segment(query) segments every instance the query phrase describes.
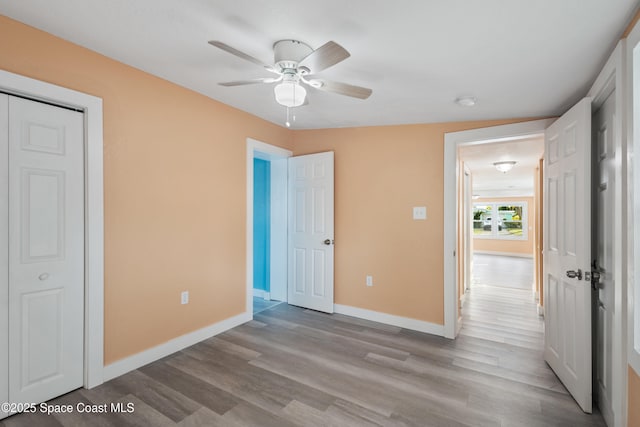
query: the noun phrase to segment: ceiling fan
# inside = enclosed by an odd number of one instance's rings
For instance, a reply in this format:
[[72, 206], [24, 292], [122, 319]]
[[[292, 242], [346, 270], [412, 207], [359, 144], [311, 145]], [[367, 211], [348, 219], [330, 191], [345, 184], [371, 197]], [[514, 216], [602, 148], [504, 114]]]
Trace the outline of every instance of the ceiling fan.
[[349, 52], [337, 43], [330, 41], [315, 50], [305, 43], [295, 40], [280, 40], [273, 44], [274, 56], [274, 65], [266, 65], [261, 61], [222, 42], [213, 40], [207, 43], [231, 54], [260, 66], [266, 70], [277, 75], [276, 77], [270, 77], [219, 83], [220, 85], [228, 87], [264, 83], [278, 83], [274, 88], [275, 98], [278, 103], [287, 107], [295, 107], [306, 104], [306, 90], [304, 85], [320, 90], [362, 99], [368, 98], [373, 93], [371, 89], [320, 78], [315, 74], [324, 70], [346, 59], [350, 56]]

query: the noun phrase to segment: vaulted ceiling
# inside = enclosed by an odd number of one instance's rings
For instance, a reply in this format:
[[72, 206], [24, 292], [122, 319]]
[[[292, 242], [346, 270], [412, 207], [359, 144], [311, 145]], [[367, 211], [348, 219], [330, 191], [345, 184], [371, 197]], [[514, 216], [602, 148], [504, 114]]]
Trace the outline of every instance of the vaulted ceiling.
[[[268, 64], [273, 63], [273, 43], [282, 39], [297, 39], [316, 49], [331, 39], [350, 51], [351, 57], [320, 73], [324, 78], [374, 89], [371, 97], [365, 101], [309, 88], [308, 105], [293, 109], [292, 128], [322, 128], [548, 116], [559, 115], [584, 95], [637, 7], [637, 0], [480, 0], [404, 0], [393, 2], [382, 0], [275, 0], [267, 1], [245, 0], [24, 0], [0, 2], [0, 13], [283, 126], [286, 109], [274, 102], [273, 83], [233, 87], [218, 86], [218, 82], [272, 76], [260, 67], [207, 44], [208, 40], [220, 40]], [[477, 98], [476, 107], [462, 107], [452, 102], [463, 95]]]

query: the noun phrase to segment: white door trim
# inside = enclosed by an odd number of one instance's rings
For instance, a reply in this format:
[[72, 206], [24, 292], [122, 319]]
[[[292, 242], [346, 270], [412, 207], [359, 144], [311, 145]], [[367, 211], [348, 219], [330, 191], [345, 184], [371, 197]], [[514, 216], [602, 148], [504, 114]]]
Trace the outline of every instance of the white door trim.
[[614, 210], [613, 230], [615, 238], [613, 243], [614, 261], [613, 277], [614, 293], [612, 340], [612, 407], [614, 415], [614, 426], [627, 426], [627, 323], [627, 278], [628, 256], [627, 207], [628, 190], [627, 179], [628, 175], [627, 166], [627, 141], [625, 123], [626, 96], [627, 92], [624, 78], [626, 41], [621, 40], [607, 61], [587, 95], [592, 98], [592, 111], [596, 111], [613, 91], [616, 91], [615, 106], [615, 113], [613, 125], [613, 141], [615, 152], [614, 163], [615, 167]]
[[[625, 67], [623, 71], [626, 75], [622, 91], [627, 95], [625, 101], [625, 126], [627, 142], [627, 149], [630, 154], [627, 159], [628, 174], [627, 172], [628, 194], [631, 198], [629, 205], [627, 225], [632, 237], [627, 251], [631, 256], [628, 274], [629, 285], [627, 287], [627, 355], [629, 364], [635, 372], [640, 372], [640, 309], [640, 284], [638, 280], [640, 269], [640, 227], [634, 223], [640, 219], [638, 208], [640, 191], [640, 136], [640, 108], [638, 108], [638, 99], [640, 95], [640, 90], [636, 76], [640, 70], [638, 54], [636, 50], [640, 44], [640, 24], [636, 24], [625, 41]], [[628, 417], [628, 409], [623, 412], [624, 417]], [[627, 404], [627, 396], [623, 404]]]
[[[254, 192], [254, 159], [257, 153], [265, 154], [269, 159], [281, 159], [290, 157], [294, 154], [291, 151], [256, 140], [251, 138], [247, 138], [246, 165], [247, 174], [246, 181], [246, 207], [246, 300], [246, 309], [245, 313], [253, 318], [253, 216], [254, 208], [253, 204]], [[258, 156], [263, 159], [266, 156]]]
[[527, 122], [448, 133], [444, 134], [444, 285], [444, 336], [453, 339], [457, 335], [459, 318], [458, 307], [458, 288], [456, 244], [458, 240], [457, 219], [458, 205], [457, 207], [458, 171], [459, 164], [457, 153], [458, 147], [464, 145], [475, 145], [529, 137], [534, 134], [544, 135], [544, 131], [555, 119], [542, 119]]
[[0, 70], [0, 90], [10, 93], [65, 106], [76, 108], [84, 111], [85, 151], [85, 302], [85, 313], [84, 318], [85, 326], [84, 387], [89, 389], [103, 383], [104, 312], [104, 221], [103, 198], [103, 128], [102, 99], [70, 89]]

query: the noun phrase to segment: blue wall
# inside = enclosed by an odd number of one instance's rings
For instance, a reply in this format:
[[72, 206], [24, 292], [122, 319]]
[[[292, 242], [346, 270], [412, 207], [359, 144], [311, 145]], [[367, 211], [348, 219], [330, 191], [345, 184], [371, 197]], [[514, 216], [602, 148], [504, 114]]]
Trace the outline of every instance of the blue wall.
[[258, 159], [254, 159], [254, 213], [253, 224], [254, 240], [253, 244], [254, 258], [254, 288], [270, 292], [270, 192], [271, 180], [270, 178], [271, 170], [269, 161]]

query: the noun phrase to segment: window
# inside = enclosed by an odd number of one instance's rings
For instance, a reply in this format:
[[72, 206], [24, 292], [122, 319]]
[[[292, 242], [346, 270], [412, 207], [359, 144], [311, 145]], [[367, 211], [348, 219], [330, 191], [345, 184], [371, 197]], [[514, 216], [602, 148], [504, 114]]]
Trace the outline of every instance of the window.
[[493, 203], [474, 203], [473, 210], [473, 230], [475, 238], [501, 239], [510, 240], [527, 240], [527, 202], [495, 202]]

